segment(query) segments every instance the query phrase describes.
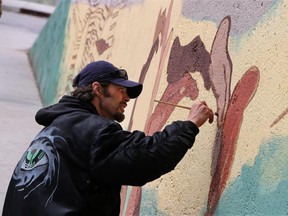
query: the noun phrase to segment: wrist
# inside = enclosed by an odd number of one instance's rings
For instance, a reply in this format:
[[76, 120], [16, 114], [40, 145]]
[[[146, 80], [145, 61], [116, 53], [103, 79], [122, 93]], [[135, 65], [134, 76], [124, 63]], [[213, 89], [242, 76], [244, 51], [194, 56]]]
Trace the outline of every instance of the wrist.
[[192, 119], [188, 120], [195, 124], [198, 128], [202, 125], [197, 119]]

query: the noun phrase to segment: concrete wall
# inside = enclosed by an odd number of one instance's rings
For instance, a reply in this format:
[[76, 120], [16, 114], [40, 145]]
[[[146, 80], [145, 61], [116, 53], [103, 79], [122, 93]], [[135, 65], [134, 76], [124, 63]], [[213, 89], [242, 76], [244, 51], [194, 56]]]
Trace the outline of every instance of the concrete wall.
[[58, 96], [57, 89], [59, 78], [61, 75], [61, 71], [60, 69], [62, 64], [61, 60], [65, 54], [66, 56], [64, 42], [65, 44], [65, 34], [67, 23], [67, 19], [69, 10], [70, 0], [66, 0], [61, 2], [53, 14], [49, 18], [47, 23], [34, 44], [29, 53], [31, 60], [32, 66], [36, 73], [36, 78], [39, 88], [42, 99], [44, 105], [51, 104], [56, 100]]
[[166, 0], [157, 1], [151, 0], [125, 1], [83, 0], [79, 1], [62, 1], [50, 19], [48, 24], [30, 52], [33, 65], [37, 65], [35, 69], [44, 104], [48, 105], [57, 101], [59, 97], [71, 90], [71, 81], [81, 68], [91, 61], [105, 59], [128, 70], [131, 79], [138, 80], [144, 84], [143, 94], [136, 100], [131, 101], [127, 112], [130, 117], [123, 123], [123, 127], [129, 130], [143, 130], [148, 134], [152, 134], [174, 120], [187, 118], [188, 110], [153, 102], [157, 99], [191, 107], [192, 101], [205, 100], [219, 115], [213, 124], [203, 126], [194, 146], [179, 164], [174, 171], [140, 188], [123, 187], [122, 215], [283, 215], [287, 214], [288, 193], [288, 123], [287, 119], [288, 107], [287, 99], [288, 91], [286, 64], [288, 60], [287, 50], [288, 44], [288, 15], [287, 11], [288, 0], [222, 1], [218, 0], [210, 1], [184, 0], [180, 1]]

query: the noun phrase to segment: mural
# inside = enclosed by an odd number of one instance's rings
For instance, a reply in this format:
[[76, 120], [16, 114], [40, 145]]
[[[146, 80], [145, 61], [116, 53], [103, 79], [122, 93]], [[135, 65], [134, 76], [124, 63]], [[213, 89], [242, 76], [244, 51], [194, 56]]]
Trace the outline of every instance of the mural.
[[[59, 37], [54, 43], [55, 47], [60, 44], [59, 61], [53, 62], [55, 56], [39, 60], [38, 52], [43, 51], [45, 33], [41, 34], [31, 52], [31, 56], [40, 89], [44, 104], [55, 102], [60, 96], [71, 91], [71, 82], [75, 74], [88, 63], [95, 60], [106, 59], [126, 69], [131, 77], [144, 84], [143, 95], [136, 100], [131, 101], [128, 120], [122, 125], [129, 130], [140, 129], [148, 135], [160, 130], [169, 122], [179, 119], [185, 119], [187, 112], [163, 103], [154, 103], [155, 99], [175, 104], [184, 104], [189, 107], [193, 101], [205, 99], [219, 115], [213, 125], [203, 127], [193, 148], [178, 165], [174, 171], [163, 177], [142, 187], [133, 187], [123, 186], [121, 194], [122, 201], [121, 215], [259, 215], [263, 214], [276, 215], [287, 214], [287, 173], [285, 168], [288, 162], [286, 158], [288, 137], [287, 132], [288, 125], [287, 84], [288, 75], [285, 66], [288, 57], [286, 53], [288, 28], [286, 24], [288, 17], [285, 9], [288, 5], [288, 0], [257, 0], [252, 3], [229, 1], [209, 1], [201, 2], [194, 0], [175, 1], [171, 0], [159, 1], [102, 1], [80, 0], [65, 4], [61, 2], [59, 8], [68, 13], [56, 22], [57, 11], [52, 16], [43, 32], [47, 32], [53, 26], [62, 26], [58, 32]], [[39, 69], [40, 62], [43, 67]]]

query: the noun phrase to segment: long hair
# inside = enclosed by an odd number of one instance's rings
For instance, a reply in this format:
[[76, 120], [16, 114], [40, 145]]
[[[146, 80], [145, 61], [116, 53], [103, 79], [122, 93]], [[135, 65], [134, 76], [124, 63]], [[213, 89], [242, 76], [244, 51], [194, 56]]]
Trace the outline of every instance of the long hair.
[[[95, 96], [94, 92], [93, 91], [92, 84], [88, 85], [89, 86], [77, 87], [75, 79], [74, 78], [72, 86], [75, 90], [71, 92], [71, 95], [79, 99], [84, 102], [91, 102]], [[99, 82], [100, 84], [104, 95], [108, 94], [108, 85], [111, 83], [107, 82]]]

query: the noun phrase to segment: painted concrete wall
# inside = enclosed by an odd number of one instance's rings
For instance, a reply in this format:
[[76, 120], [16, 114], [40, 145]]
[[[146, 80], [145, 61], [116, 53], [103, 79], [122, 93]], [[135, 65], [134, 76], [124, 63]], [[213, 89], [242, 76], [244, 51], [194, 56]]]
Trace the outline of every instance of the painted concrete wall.
[[29, 52], [30, 57], [32, 66], [36, 73], [36, 79], [38, 84], [41, 97], [44, 105], [52, 104], [57, 99], [58, 95], [57, 88], [60, 76], [61, 76], [61, 70], [60, 70], [62, 63], [62, 56], [66, 55], [65, 52], [65, 34], [70, 3], [70, 0], [66, 0], [61, 2], [53, 14], [49, 18], [44, 28], [40, 34], [38, 38]]
[[62, 1], [30, 52], [44, 104], [48, 105], [57, 101], [60, 96], [71, 91], [71, 81], [81, 68], [91, 61], [105, 59], [127, 70], [131, 79], [141, 81], [144, 85], [143, 94], [136, 100], [130, 102], [125, 121], [122, 126], [129, 130], [144, 130], [148, 135], [153, 133], [172, 121], [186, 118], [189, 111], [154, 102], [155, 99], [188, 106], [194, 101], [205, 100], [219, 115], [213, 124], [203, 126], [194, 146], [179, 164], [174, 171], [140, 188], [123, 187], [122, 215], [286, 215], [288, 200], [288, 120], [288, 74], [286, 69], [288, 41], [288, 0], [222, 1], [218, 0], [210, 1], [184, 0], [180, 1], [166, 0], [124, 0], [120, 1], [88, 0], [80, 1]]

